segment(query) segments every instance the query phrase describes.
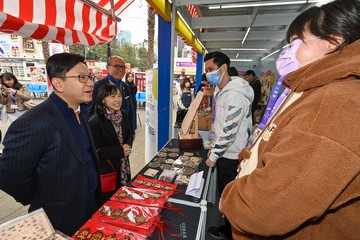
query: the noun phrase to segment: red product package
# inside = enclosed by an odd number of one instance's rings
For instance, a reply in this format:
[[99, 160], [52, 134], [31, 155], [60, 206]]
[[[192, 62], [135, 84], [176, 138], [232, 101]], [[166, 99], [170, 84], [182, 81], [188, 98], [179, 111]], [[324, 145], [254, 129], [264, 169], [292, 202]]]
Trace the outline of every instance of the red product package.
[[144, 176], [139, 174], [134, 181], [131, 182], [132, 186], [137, 187], [144, 188], [152, 190], [162, 190], [167, 192], [169, 198], [175, 191], [177, 186], [177, 184], [175, 184], [159, 180], [152, 179], [144, 177]]
[[90, 219], [72, 236], [72, 239], [79, 240], [90, 239], [123, 240], [123, 239], [130, 240], [146, 240], [148, 236], [121, 228], [110, 225]]
[[92, 219], [98, 221], [102, 222], [119, 227], [124, 228], [147, 235], [151, 234], [151, 231], [150, 231], [154, 222], [160, 220], [159, 213], [161, 209], [160, 208], [140, 206], [121, 202], [113, 201], [107, 201], [92, 217]]
[[123, 202], [136, 205], [140, 205], [145, 206], [162, 208], [165, 204], [168, 199], [168, 196], [166, 192], [161, 190], [153, 190], [149, 189], [135, 188], [123, 186], [110, 198], [110, 200]]

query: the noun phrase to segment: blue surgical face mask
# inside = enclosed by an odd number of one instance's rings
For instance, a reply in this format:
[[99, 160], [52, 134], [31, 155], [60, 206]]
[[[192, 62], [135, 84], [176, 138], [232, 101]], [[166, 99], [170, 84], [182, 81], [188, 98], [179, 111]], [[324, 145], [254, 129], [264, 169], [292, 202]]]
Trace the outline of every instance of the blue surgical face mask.
[[218, 71], [219, 71], [221, 67], [215, 71], [210, 72], [206, 73], [206, 77], [208, 81], [211, 85], [217, 85], [221, 83], [219, 82], [221, 82], [225, 72], [220, 76], [218, 75]]

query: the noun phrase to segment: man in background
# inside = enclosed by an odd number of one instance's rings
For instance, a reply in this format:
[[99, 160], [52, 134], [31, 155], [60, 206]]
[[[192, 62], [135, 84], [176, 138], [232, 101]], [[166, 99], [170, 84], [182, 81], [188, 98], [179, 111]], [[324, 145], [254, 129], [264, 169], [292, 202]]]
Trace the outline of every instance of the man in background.
[[135, 136], [135, 123], [133, 106], [130, 87], [122, 80], [125, 75], [126, 71], [125, 63], [124, 59], [118, 56], [112, 56], [108, 58], [107, 63], [106, 70], [107, 68], [108, 73], [106, 77], [96, 82], [95, 83], [92, 100], [88, 107], [89, 119], [95, 114], [95, 104], [97, 96], [97, 91], [103, 84], [108, 83], [116, 85], [119, 89], [121, 93], [122, 97], [122, 104], [121, 109], [126, 112], [128, 117], [128, 121], [130, 125], [132, 135]]
[[237, 67], [231, 66], [229, 70], [229, 75], [232, 76], [239, 76], [238, 70], [235, 68]]
[[255, 122], [254, 113], [257, 109], [258, 108], [258, 104], [260, 101], [262, 96], [261, 89], [261, 83], [259, 79], [253, 70], [248, 70], [245, 74], [245, 79], [250, 85], [253, 89], [254, 93], [254, 100], [252, 104], [252, 110], [251, 108], [252, 114], [252, 118], [254, 124]]
[[93, 69], [93, 74], [95, 78], [95, 82], [101, 79], [103, 79], [103, 73], [102, 69], [98, 68], [100, 67], [96, 67], [94, 68]]
[[54, 90], [46, 100], [28, 111], [10, 125], [3, 142], [4, 147], [3, 154], [0, 158], [0, 189], [12, 196], [17, 201], [24, 205], [30, 204], [29, 212], [43, 208], [54, 228], [70, 236], [74, 234], [92, 215], [99, 208], [95, 196], [99, 185], [98, 160], [88, 123], [86, 103], [91, 102], [94, 85], [93, 78], [84, 62], [84, 57], [76, 54], [66, 53], [52, 55], [47, 61], [46, 70]]

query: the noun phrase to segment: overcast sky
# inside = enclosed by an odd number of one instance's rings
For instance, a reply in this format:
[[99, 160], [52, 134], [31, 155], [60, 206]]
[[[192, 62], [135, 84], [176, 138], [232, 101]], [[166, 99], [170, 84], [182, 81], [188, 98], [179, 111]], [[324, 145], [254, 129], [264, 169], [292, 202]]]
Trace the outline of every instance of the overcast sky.
[[133, 3], [120, 14], [121, 21], [119, 24], [120, 30], [122, 30], [127, 31], [125, 30], [131, 31], [131, 40], [133, 44], [141, 43], [145, 40], [143, 39], [148, 39], [147, 30], [147, 9], [148, 3], [144, 0], [135, 0]]

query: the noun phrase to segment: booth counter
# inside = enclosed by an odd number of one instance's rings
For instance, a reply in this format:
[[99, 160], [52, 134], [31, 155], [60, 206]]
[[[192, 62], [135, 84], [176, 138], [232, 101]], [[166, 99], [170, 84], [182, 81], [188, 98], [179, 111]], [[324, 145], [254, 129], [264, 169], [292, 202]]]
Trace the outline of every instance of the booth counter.
[[[199, 150], [179, 150], [178, 154], [181, 156], [185, 153], [188, 154], [193, 154], [194, 157], [198, 157], [202, 159], [195, 172], [199, 172], [203, 171], [204, 184], [200, 198], [186, 195], [185, 192], [187, 188], [187, 185], [178, 185], [175, 193], [169, 198], [169, 202], [173, 203], [177, 207], [181, 209], [182, 214], [166, 209], [162, 209], [161, 216], [166, 218], [165, 223], [173, 228], [169, 228], [170, 233], [164, 232], [165, 239], [192, 239], [196, 240], [205, 239], [205, 233], [208, 197], [213, 200], [216, 197], [208, 195], [215, 195], [213, 180], [212, 179], [213, 171], [206, 166], [205, 162], [207, 158], [207, 154], [208, 150], [204, 149]], [[160, 175], [162, 171], [161, 167], [154, 168], [154, 162], [157, 163], [159, 156], [165, 156], [159, 153], [164, 153], [163, 149], [179, 149], [178, 139], [170, 139], [160, 151], [132, 180], [133, 181], [140, 175], [144, 175], [148, 169], [154, 169], [160, 171], [153, 179], [157, 179]], [[149, 238], [152, 240], [159, 239], [156, 232]], [[180, 234], [180, 236], [173, 236], [172, 233]]]

